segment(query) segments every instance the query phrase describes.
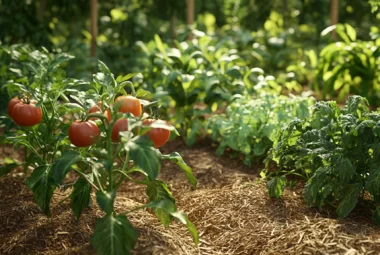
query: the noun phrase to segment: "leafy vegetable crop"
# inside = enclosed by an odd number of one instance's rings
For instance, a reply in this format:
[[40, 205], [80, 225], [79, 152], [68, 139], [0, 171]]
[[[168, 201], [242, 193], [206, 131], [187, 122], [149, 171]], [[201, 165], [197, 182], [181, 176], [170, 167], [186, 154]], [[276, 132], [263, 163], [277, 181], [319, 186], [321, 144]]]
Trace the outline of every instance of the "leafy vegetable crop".
[[212, 139], [219, 142], [219, 146], [217, 150], [217, 155], [222, 155], [227, 147], [233, 149], [235, 153], [244, 155], [244, 164], [251, 165], [253, 158], [259, 156], [263, 156], [272, 145], [278, 131], [287, 123], [295, 117], [302, 119], [309, 115], [309, 107], [315, 101], [311, 98], [296, 96], [285, 96], [269, 94], [263, 94], [257, 98], [253, 98], [249, 96], [237, 99], [228, 106], [225, 114], [218, 114], [211, 117], [207, 122], [206, 126], [211, 132]]
[[330, 44], [324, 48], [320, 53], [319, 75], [323, 80], [323, 93], [324, 97], [329, 96], [338, 96], [338, 101], [343, 101], [349, 94], [355, 94], [367, 97], [369, 101], [372, 105], [377, 104], [377, 101], [380, 96], [380, 39], [378, 28], [376, 33], [371, 33], [374, 40], [368, 41], [362, 41], [357, 39], [356, 29], [347, 24], [340, 24], [330, 27], [324, 30], [321, 34], [326, 34], [334, 29], [340, 37], [342, 41]]
[[[222, 39], [210, 36], [198, 31], [194, 40], [182, 42], [175, 41], [175, 47], [171, 47], [161, 41], [160, 37], [155, 36], [155, 40], [146, 44], [139, 42], [136, 49], [142, 54], [135, 72], [142, 72], [144, 78], [135, 75], [134, 81], [140, 88], [155, 93], [154, 99], [159, 101], [165, 110], [164, 114], [170, 118], [183, 136], [188, 145], [194, 144], [202, 129], [206, 116], [224, 108], [230, 101], [234, 99], [234, 95], [258, 94], [260, 90], [278, 94], [283, 88], [273, 76], [265, 75], [264, 70], [256, 67], [252, 68], [236, 48], [236, 44], [229, 38]], [[294, 85], [289, 83], [287, 89], [291, 91], [300, 88], [298, 84]]]
[[[289, 183], [287, 176], [296, 175], [304, 178], [307, 182], [305, 186], [304, 195], [307, 205], [321, 207], [327, 204], [335, 206], [338, 217], [343, 218], [350, 214], [357, 204], [359, 199], [368, 194], [371, 198], [370, 203], [373, 209], [373, 219], [380, 224], [380, 169], [379, 165], [380, 155], [380, 115], [378, 111], [373, 112], [369, 111], [367, 99], [357, 96], [351, 96], [341, 110], [334, 101], [316, 103], [312, 115], [305, 120], [296, 119], [289, 123], [278, 135], [267, 159], [266, 170], [263, 174], [270, 179], [267, 185], [270, 197], [280, 197], [283, 193], [285, 186]], [[277, 170], [273, 171], [273, 161], [276, 165]]]
[[[104, 213], [97, 223], [91, 241], [98, 254], [130, 254], [136, 242], [138, 234], [125, 215], [134, 210], [147, 208], [152, 210], [165, 227], [175, 220], [186, 225], [195, 242], [198, 243], [198, 234], [196, 229], [184, 213], [177, 211], [175, 200], [167, 185], [163, 181], [158, 179], [162, 160], [170, 160], [181, 168], [193, 187], [198, 186], [190, 168], [178, 153], [164, 155], [156, 148], [166, 143], [170, 133], [177, 133], [175, 128], [143, 112], [149, 111], [158, 102], [151, 102], [138, 98], [139, 92], [135, 93], [132, 83], [128, 81], [133, 75], [120, 76], [115, 78], [105, 64], [99, 61], [99, 72], [95, 74], [91, 82], [66, 78], [63, 70], [59, 68], [60, 64], [69, 60], [73, 57], [63, 53], [57, 55], [38, 52], [33, 52], [35, 61], [27, 61], [24, 67], [29, 75], [19, 82], [9, 82], [6, 86], [9, 93], [13, 96], [17, 95], [20, 101], [14, 100], [10, 105], [12, 109], [10, 116], [18, 125], [0, 137], [0, 142], [14, 145], [15, 149], [23, 147], [25, 151], [25, 159], [23, 163], [11, 162], [0, 167], [0, 176], [4, 175], [21, 165], [25, 168], [27, 186], [33, 191], [35, 201], [47, 216], [51, 217], [50, 202], [55, 190], [63, 185], [69, 172], [73, 172], [69, 178], [77, 177], [69, 199], [75, 217], [79, 219], [84, 209], [88, 207], [92, 198], [91, 193], [95, 193], [96, 201]], [[117, 191], [126, 180], [146, 186], [148, 201], [147, 205], [125, 212], [117, 212], [114, 207]], [[18, 115], [27, 114], [33, 120], [25, 124], [19, 122]], [[125, 88], [129, 86], [133, 95], [127, 95]], [[121, 120], [122, 125], [115, 128]], [[149, 126], [143, 123], [148, 120]], [[33, 169], [30, 174], [27, 169]]]

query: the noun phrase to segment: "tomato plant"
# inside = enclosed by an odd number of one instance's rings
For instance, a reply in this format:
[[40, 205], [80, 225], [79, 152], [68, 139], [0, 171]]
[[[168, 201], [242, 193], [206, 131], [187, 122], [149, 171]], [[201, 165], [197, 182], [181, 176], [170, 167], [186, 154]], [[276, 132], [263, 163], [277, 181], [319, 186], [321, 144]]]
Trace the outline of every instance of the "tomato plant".
[[111, 136], [112, 140], [116, 142], [120, 142], [120, 140], [119, 133], [128, 130], [128, 120], [124, 118], [120, 118], [122, 119], [119, 119], [114, 123]]
[[[27, 185], [32, 191], [36, 202], [43, 212], [50, 217], [50, 202], [55, 190], [60, 188], [69, 172], [74, 170], [79, 176], [72, 186], [72, 192], [68, 198], [75, 217], [79, 219], [84, 209], [88, 206], [93, 191], [98, 205], [105, 214], [97, 222], [91, 242], [98, 254], [130, 254], [136, 242], [138, 234], [129, 221], [126, 215], [134, 210], [146, 208], [153, 211], [161, 222], [167, 227], [174, 219], [185, 224], [196, 243], [198, 243], [198, 234], [196, 229], [183, 212], [177, 211], [174, 198], [167, 185], [158, 178], [162, 160], [169, 160], [177, 164], [184, 173], [192, 186], [196, 188], [197, 182], [190, 168], [178, 153], [164, 155], [154, 147], [154, 143], [144, 134], [157, 127], [155, 123], [148, 127], [143, 124], [143, 118], [152, 118], [152, 116], [142, 115], [142, 110], [147, 111], [158, 104], [154, 101], [150, 102], [137, 98], [141, 93], [134, 91], [133, 85], [129, 80], [133, 75], [120, 76], [115, 79], [106, 65], [99, 60], [99, 72], [94, 75], [92, 83], [63, 77], [60, 64], [71, 59], [70, 55], [41, 53], [40, 57], [34, 61], [28, 62], [26, 66], [31, 74], [22, 84], [9, 83], [7, 87], [9, 92], [28, 95], [39, 103], [15, 102], [11, 115], [14, 119], [24, 107], [34, 107], [33, 110], [41, 109], [42, 118], [37, 125], [26, 127], [22, 126], [12, 129], [1, 137], [0, 142], [13, 144], [15, 148], [24, 147], [26, 151], [24, 163], [17, 162], [0, 167], [0, 175], [5, 175], [20, 165], [24, 165]], [[127, 180], [146, 186], [148, 203], [144, 206], [124, 212], [115, 212], [114, 203], [118, 190]], [[173, 126], [161, 123], [160, 128], [177, 133]], [[132, 89], [132, 95], [127, 95], [126, 90], [128, 86]], [[94, 109], [95, 102], [99, 102], [98, 109]], [[111, 113], [105, 115], [106, 109]], [[122, 99], [116, 100], [121, 94]], [[30, 174], [27, 169], [33, 169]], [[95, 121], [89, 120], [96, 117]], [[137, 180], [136, 175], [140, 175]]]
[[68, 132], [69, 138], [72, 144], [78, 147], [86, 147], [91, 145], [95, 143], [97, 139], [100, 135], [100, 131], [96, 123], [90, 120], [82, 122], [83, 121], [77, 120], [70, 125]]
[[14, 97], [16, 98], [13, 98], [9, 101], [7, 111], [9, 116], [12, 118], [12, 112], [14, 105], [22, 101], [21, 100], [21, 99], [17, 98], [19, 97]]
[[219, 143], [217, 150], [217, 155], [222, 155], [227, 147], [233, 149], [231, 156], [237, 157], [243, 155], [245, 164], [250, 166], [255, 159], [265, 156], [267, 152], [272, 146], [276, 136], [277, 132], [295, 117], [303, 119], [309, 115], [310, 107], [314, 102], [313, 98], [297, 96], [292, 97], [268, 94], [263, 94], [258, 97], [249, 96], [238, 98], [227, 107], [226, 113], [220, 114], [216, 114], [207, 120], [206, 127], [213, 140]]
[[[22, 101], [18, 102], [12, 106], [11, 104], [11, 115], [10, 115], [15, 123], [21, 126], [33, 126], [39, 123], [42, 119], [42, 111], [41, 107], [37, 106], [36, 107], [37, 102], [33, 100], [32, 101], [26, 100], [26, 102]], [[12, 100], [9, 102], [12, 103]]]
[[[88, 113], [92, 113], [103, 112], [102, 107], [102, 102], [100, 101], [96, 104], [98, 105], [94, 105], [89, 109]], [[105, 109], [104, 112], [104, 116], [106, 116], [107, 120], [110, 121], [111, 121], [112, 117], [111, 118], [111, 113], [109, 109]], [[95, 117], [89, 118], [92, 120], [96, 120], [97, 118]]]
[[[169, 140], [170, 136], [170, 130], [166, 128], [165, 127], [165, 122], [164, 122], [160, 120], [149, 119], [145, 119], [143, 122], [144, 125], [149, 126], [157, 126], [155, 127], [154, 127], [145, 134], [153, 141], [154, 145], [156, 148], [160, 147], [166, 143]], [[161, 128], [160, 125], [164, 125]]]
[[136, 117], [140, 116], [142, 113], [142, 109], [140, 101], [135, 97], [133, 96], [127, 95], [129, 96], [120, 96], [116, 98], [115, 103], [120, 106], [119, 107], [118, 110], [123, 113], [127, 113], [127, 112], [131, 113]]

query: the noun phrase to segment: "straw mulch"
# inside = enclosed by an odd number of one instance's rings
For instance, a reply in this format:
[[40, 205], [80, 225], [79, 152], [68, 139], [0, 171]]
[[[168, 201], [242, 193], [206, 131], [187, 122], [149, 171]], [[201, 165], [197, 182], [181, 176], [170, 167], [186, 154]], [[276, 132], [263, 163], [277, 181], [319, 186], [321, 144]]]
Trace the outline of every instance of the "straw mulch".
[[[192, 191], [183, 174], [174, 164], [164, 163], [160, 178], [168, 182], [177, 200], [178, 208], [186, 212], [190, 219], [197, 227], [200, 234], [200, 245], [195, 247], [185, 227], [175, 222], [168, 228], [163, 228], [150, 210], [142, 210], [131, 213], [128, 217], [140, 235], [134, 254], [171, 254], [175, 255], [188, 254], [310, 254], [380, 254], [380, 228], [373, 224], [365, 204], [351, 214], [347, 219], [340, 221], [336, 219], [333, 210], [327, 209], [321, 212], [305, 206], [302, 196], [302, 189], [298, 188], [293, 191], [287, 191], [283, 199], [268, 199], [264, 183], [257, 183], [256, 179], [260, 164], [250, 169], [242, 165], [239, 160], [232, 160], [227, 157], [216, 157], [214, 153], [215, 149], [206, 141], [191, 149], [176, 141], [165, 148], [163, 152], [178, 151], [183, 155], [185, 160], [192, 168], [199, 182], [199, 189]], [[41, 214], [39, 208], [33, 203], [33, 196], [24, 183], [24, 177], [14, 173], [0, 179], [0, 254], [94, 254], [89, 242], [97, 217], [101, 217], [103, 213], [94, 205], [91, 209], [86, 209], [79, 223], [75, 220], [70, 210], [68, 201], [61, 202], [70, 193], [70, 189], [56, 192], [53, 198], [52, 207], [53, 218], [49, 219]], [[123, 212], [140, 205], [146, 201], [143, 187], [127, 184], [120, 189], [116, 203], [116, 211]]]

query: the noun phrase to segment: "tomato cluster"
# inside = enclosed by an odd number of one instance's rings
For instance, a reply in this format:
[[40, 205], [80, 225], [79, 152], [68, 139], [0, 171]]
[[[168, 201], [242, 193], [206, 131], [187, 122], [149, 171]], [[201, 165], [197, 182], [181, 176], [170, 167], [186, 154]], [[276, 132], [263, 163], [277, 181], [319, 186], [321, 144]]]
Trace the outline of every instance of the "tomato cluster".
[[24, 99], [20, 99], [16, 97], [16, 98], [11, 99], [9, 103], [8, 104], [8, 115], [12, 118], [15, 123], [21, 126], [33, 126], [39, 123], [42, 119], [42, 111], [41, 107], [36, 106], [37, 102], [34, 100]]
[[[82, 122], [78, 120], [72, 123], [69, 129], [69, 138], [72, 144], [78, 147], [86, 147], [95, 143], [100, 134], [100, 130], [94, 121], [97, 118], [90, 118], [90, 120]], [[134, 116], [138, 118], [142, 116], [142, 107], [139, 99], [133, 96], [127, 95], [129, 96], [120, 96], [116, 98], [115, 103], [116, 109], [120, 112], [125, 113], [129, 112]], [[165, 144], [169, 140], [170, 134], [170, 130], [165, 128], [153, 128], [145, 134], [153, 141], [155, 147], [157, 148]], [[119, 133], [123, 131], [128, 131], [128, 120], [125, 118], [121, 118], [116, 120], [112, 127], [111, 138], [113, 142], [120, 142], [120, 138]], [[100, 100], [98, 104], [91, 107], [88, 113], [102, 113], [102, 103]], [[145, 119], [142, 125], [149, 126], [156, 122], [164, 122], [160, 120]], [[109, 122], [112, 121], [110, 109], [105, 109], [103, 113]]]

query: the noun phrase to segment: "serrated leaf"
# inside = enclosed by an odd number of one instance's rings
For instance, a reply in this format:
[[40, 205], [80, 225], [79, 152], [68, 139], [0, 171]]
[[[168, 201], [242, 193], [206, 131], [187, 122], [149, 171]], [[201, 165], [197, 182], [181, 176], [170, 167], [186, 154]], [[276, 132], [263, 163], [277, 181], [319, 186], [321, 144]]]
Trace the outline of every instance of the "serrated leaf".
[[[167, 201], [165, 202], [169, 207], [169, 205], [173, 207], [171, 211], [176, 211], [175, 200], [167, 185], [163, 181], [159, 180], [155, 180], [155, 181], [147, 183], [146, 192], [151, 202], [148, 204], [154, 204], [158, 203], [162, 201]], [[156, 208], [155, 209], [155, 213], [157, 217], [161, 222], [164, 226], [168, 226], [172, 221], [172, 218], [168, 212], [159, 207], [158, 207]]]
[[174, 152], [169, 155], [162, 155], [162, 159], [167, 159], [173, 162], [179, 166], [184, 172], [189, 182], [193, 187], [195, 189], [197, 186], [197, 180], [193, 174], [191, 167], [188, 166], [185, 162], [181, 156], [178, 152]]
[[151, 180], [155, 180], [157, 177], [161, 166], [160, 161], [160, 155], [158, 151], [151, 145], [153, 144], [149, 138], [142, 136], [136, 137], [128, 141], [124, 146], [125, 150], [129, 151], [130, 159], [133, 160], [134, 164], [141, 168], [145, 172], [146, 172], [148, 176]]
[[175, 200], [172, 194], [167, 185], [167, 184], [160, 180], [156, 180], [152, 181], [149, 181], [147, 182], [146, 193], [151, 201], [169, 200], [175, 202]]
[[[90, 195], [92, 190], [92, 186], [89, 183], [85, 178], [81, 176], [76, 182], [74, 185], [72, 192], [70, 195], [71, 202], [70, 203], [71, 208], [76, 218], [79, 219], [81, 215], [83, 210], [89, 206], [89, 204], [91, 197]], [[87, 177], [91, 180], [93, 179], [91, 174], [91, 176]]]
[[50, 166], [38, 166], [26, 180], [27, 185], [32, 191], [36, 202], [44, 213], [48, 216], [51, 217], [50, 206], [50, 202], [54, 191], [56, 187], [55, 182], [50, 173]]
[[349, 159], [345, 158], [341, 158], [339, 159], [338, 159], [334, 166], [332, 168], [333, 172], [337, 173], [338, 178], [341, 180], [342, 184], [347, 183], [351, 180], [356, 172], [356, 170]]
[[165, 219], [169, 214], [170, 218], [170, 219], [175, 218], [187, 227], [189, 231], [193, 238], [194, 243], [198, 245], [199, 241], [199, 235], [197, 230], [193, 223], [189, 220], [187, 216], [182, 212], [177, 211], [176, 207], [173, 201], [169, 200], [161, 200], [159, 201], [154, 201], [147, 204], [146, 207], [150, 208], [154, 208], [155, 210], [159, 210], [164, 215]]
[[121, 215], [115, 216], [112, 214], [108, 214], [104, 218], [98, 219], [94, 232], [93, 236], [91, 238], [91, 244], [96, 250], [98, 255], [127, 255], [132, 254], [131, 251], [134, 247], [138, 238], [138, 234], [126, 217], [127, 216]]
[[309, 180], [306, 186], [305, 187], [304, 197], [307, 205], [310, 206], [315, 205], [313, 204], [323, 203], [323, 201], [320, 201], [320, 193], [323, 189], [323, 187], [328, 180], [327, 173], [329, 173], [331, 169], [329, 166], [325, 166], [327, 167], [320, 167], [316, 170], [314, 174]]
[[109, 214], [113, 212], [114, 203], [116, 194], [116, 191], [106, 192], [98, 191], [96, 194], [96, 199], [98, 204], [103, 211], [107, 214]]
[[282, 195], [286, 186], [287, 181], [285, 176], [280, 176], [282, 177], [275, 177], [268, 181], [267, 186], [268, 192], [270, 197], [275, 198], [280, 198]]
[[70, 170], [72, 165], [82, 159], [80, 152], [76, 151], [65, 151], [60, 157], [55, 160], [53, 165], [52, 168], [52, 175], [54, 179], [58, 185], [62, 183], [66, 175]]
[[349, 213], [353, 210], [357, 203], [358, 199], [363, 187], [361, 183], [356, 183], [354, 184], [350, 184], [345, 187], [343, 193], [345, 194], [343, 198], [339, 198], [340, 202], [336, 211], [338, 217], [342, 219], [343, 218], [347, 217]]

